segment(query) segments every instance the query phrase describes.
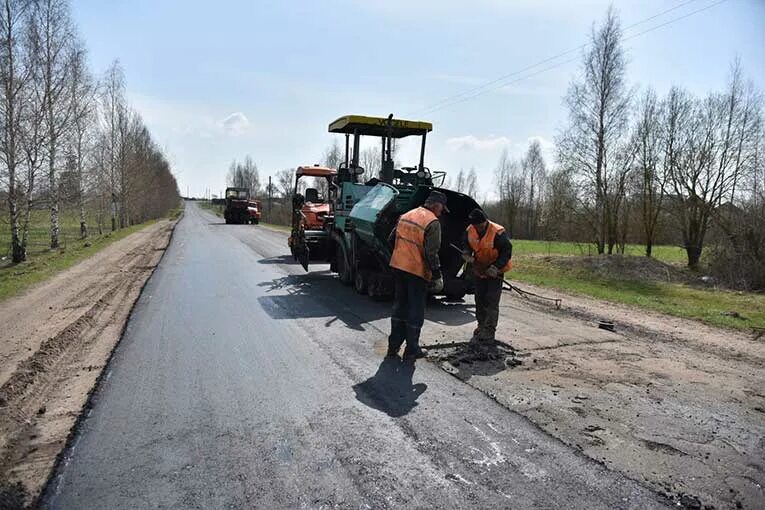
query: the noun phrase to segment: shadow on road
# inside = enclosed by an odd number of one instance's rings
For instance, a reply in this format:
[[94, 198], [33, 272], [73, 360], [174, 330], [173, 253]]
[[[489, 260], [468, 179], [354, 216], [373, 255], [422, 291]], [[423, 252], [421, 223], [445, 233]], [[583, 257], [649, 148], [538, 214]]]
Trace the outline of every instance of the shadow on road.
[[280, 255], [277, 256], [259, 259], [257, 262], [261, 264], [295, 265], [298, 263], [292, 255]]
[[[327, 317], [326, 327], [338, 320], [342, 321], [347, 327], [364, 332], [363, 324], [390, 317], [392, 303], [373, 300], [366, 296], [360, 296], [351, 287], [343, 286], [332, 272], [326, 270], [300, 274], [292, 274], [257, 284], [273, 294], [258, 297], [261, 307], [274, 319], [287, 319]], [[475, 321], [472, 305], [464, 303], [448, 303], [436, 300], [429, 302], [425, 318], [443, 325], [456, 326]], [[271, 258], [274, 264], [284, 263], [274, 260], [288, 255]]]
[[343, 287], [329, 271], [307, 273], [303, 275], [289, 275], [257, 284], [266, 288], [266, 292], [274, 295], [259, 296], [258, 300], [265, 311], [275, 320], [307, 318], [328, 318], [325, 326], [329, 327], [337, 320], [342, 321], [348, 328], [359, 331], [364, 331], [364, 323], [381, 318], [388, 312], [387, 308], [378, 308], [375, 313], [361, 313], [356, 309], [352, 310], [342, 304], [342, 297], [338, 295], [350, 291]]
[[353, 386], [356, 397], [360, 402], [372, 408], [383, 412], [392, 417], [400, 417], [407, 414], [418, 405], [417, 399], [427, 389], [427, 385], [423, 383], [412, 384], [412, 379], [415, 368], [415, 363], [402, 361], [397, 358], [392, 359], [384, 359], [380, 365], [375, 375], [363, 382]]

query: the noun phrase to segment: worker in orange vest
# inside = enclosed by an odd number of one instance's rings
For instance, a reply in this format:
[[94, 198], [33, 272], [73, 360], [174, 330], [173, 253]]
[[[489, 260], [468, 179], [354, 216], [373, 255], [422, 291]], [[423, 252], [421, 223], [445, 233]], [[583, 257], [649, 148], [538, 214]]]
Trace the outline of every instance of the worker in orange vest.
[[499, 309], [504, 273], [511, 269], [512, 245], [509, 236], [502, 225], [489, 221], [483, 210], [476, 208], [468, 216], [470, 223], [464, 235], [463, 242], [463, 259], [467, 262], [473, 264], [475, 279], [475, 296], [477, 327], [470, 342], [492, 344], [495, 340], [495, 334], [498, 321]]
[[442, 212], [448, 212], [445, 194], [433, 190], [427, 198], [423, 206], [415, 208], [400, 217], [391, 238], [395, 238], [395, 243], [390, 263], [394, 275], [395, 291], [387, 358], [398, 357], [398, 351], [405, 340], [404, 360], [412, 360], [423, 357], [427, 354], [419, 345], [420, 332], [424, 321], [425, 308], [428, 291], [439, 292], [443, 289], [443, 280], [438, 252], [441, 244], [441, 225], [438, 219]]

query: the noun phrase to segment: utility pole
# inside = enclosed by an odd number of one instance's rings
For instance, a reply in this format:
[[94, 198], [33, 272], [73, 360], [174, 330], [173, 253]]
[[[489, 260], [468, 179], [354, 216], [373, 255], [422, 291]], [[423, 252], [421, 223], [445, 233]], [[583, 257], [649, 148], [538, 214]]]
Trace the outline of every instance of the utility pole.
[[272, 222], [272, 178], [269, 174], [268, 187], [268, 218], [269, 222]]

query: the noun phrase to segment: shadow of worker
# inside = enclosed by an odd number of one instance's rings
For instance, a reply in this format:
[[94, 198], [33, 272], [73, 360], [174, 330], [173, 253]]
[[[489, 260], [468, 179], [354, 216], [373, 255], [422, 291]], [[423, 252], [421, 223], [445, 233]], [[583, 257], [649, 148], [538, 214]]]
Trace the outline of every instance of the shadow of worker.
[[400, 417], [406, 415], [417, 405], [417, 398], [426, 390], [427, 385], [423, 383], [412, 384], [412, 379], [415, 368], [414, 362], [404, 362], [398, 358], [386, 359], [381, 363], [375, 375], [363, 382], [353, 386], [357, 400], [374, 409], [384, 412], [392, 417]]

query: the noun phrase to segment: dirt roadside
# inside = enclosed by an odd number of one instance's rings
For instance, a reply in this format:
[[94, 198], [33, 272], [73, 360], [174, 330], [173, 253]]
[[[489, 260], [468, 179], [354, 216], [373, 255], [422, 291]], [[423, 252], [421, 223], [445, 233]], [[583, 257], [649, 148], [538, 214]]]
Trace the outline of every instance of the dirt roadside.
[[28, 504], [34, 500], [46, 482], [59, 454], [65, 446], [70, 431], [84, 408], [90, 393], [119, 339], [132, 307], [169, 243], [176, 221], [162, 220], [111, 245], [84, 261], [20, 295], [0, 303], [0, 457], [0, 508]]
[[[765, 499], [765, 339], [733, 331], [718, 329], [691, 321], [523, 285], [523, 289], [563, 298], [563, 309], [526, 301], [506, 293], [503, 297], [498, 338], [512, 345], [521, 364], [515, 367], [502, 352], [471, 356], [464, 346], [438, 347], [468, 339], [475, 323], [446, 327], [436, 324], [426, 326], [424, 336], [433, 347], [430, 358], [447, 371], [496, 399], [500, 404], [523, 415], [549, 433], [593, 459], [672, 498], [682, 508], [764, 508]], [[598, 319], [612, 320], [616, 326], [616, 333], [596, 328]]]

